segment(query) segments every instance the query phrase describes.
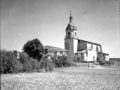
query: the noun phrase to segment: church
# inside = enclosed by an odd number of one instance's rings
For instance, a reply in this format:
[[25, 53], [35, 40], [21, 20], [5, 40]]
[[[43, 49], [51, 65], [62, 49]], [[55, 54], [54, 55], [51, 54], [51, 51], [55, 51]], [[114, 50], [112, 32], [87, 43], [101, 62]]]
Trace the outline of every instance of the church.
[[69, 59], [73, 60], [75, 56], [79, 58], [80, 60], [89, 62], [90, 61], [96, 61], [101, 59], [101, 58], [105, 60], [109, 60], [109, 54], [103, 53], [102, 50], [102, 46], [100, 44], [84, 40], [79, 39], [77, 35], [77, 28], [74, 24], [73, 22], [73, 18], [70, 12], [69, 22], [66, 28], [66, 35], [64, 40], [65, 42], [65, 49], [68, 50], [67, 54], [69, 58]]
[[109, 54], [105, 53], [103, 53], [102, 48], [102, 46], [100, 44], [84, 40], [79, 39], [77, 35], [77, 28], [74, 24], [73, 22], [73, 18], [70, 12], [69, 22], [67, 26], [65, 31], [66, 33], [64, 41], [64, 45], [65, 49], [60, 48], [52, 46], [44, 46], [45, 49], [48, 49], [48, 52], [52, 55], [56, 56], [67, 55], [70, 61], [72, 61], [76, 59], [78, 59], [78, 61], [82, 61], [89, 62], [93, 61], [104, 60], [109, 61]]

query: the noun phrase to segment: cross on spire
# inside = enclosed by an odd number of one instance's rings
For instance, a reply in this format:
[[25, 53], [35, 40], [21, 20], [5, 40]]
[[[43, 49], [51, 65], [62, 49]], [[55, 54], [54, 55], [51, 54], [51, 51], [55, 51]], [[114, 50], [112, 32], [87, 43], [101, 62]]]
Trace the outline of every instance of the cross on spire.
[[72, 12], [70, 10], [70, 16], [72, 16]]
[[72, 12], [70, 10], [70, 22], [72, 22], [73, 21]]

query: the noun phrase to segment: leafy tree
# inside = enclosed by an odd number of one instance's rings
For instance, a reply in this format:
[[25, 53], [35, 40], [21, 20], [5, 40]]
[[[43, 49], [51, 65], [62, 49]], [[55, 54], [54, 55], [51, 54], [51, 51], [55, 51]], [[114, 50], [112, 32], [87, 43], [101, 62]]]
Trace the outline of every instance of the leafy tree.
[[32, 64], [31, 64], [28, 56], [25, 52], [21, 52], [23, 53], [20, 53], [20, 59], [19, 60], [22, 64], [22, 71], [25, 72], [30, 72], [32, 69]]
[[16, 72], [14, 73], [20, 72], [22, 68], [22, 64], [20, 62], [17, 58], [15, 54], [13, 53], [15, 52], [5, 50], [1, 50], [1, 73], [12, 73]]
[[39, 62], [42, 57], [43, 51], [43, 46], [41, 42], [36, 38], [36, 39], [31, 40], [26, 43], [23, 47], [24, 52], [25, 52], [30, 56], [28, 57], [33, 57], [33, 58], [38, 60]]

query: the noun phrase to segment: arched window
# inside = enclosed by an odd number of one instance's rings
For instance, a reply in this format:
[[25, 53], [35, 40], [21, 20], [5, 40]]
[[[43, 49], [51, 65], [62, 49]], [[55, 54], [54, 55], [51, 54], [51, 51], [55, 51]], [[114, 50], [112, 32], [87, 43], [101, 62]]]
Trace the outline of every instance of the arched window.
[[75, 31], [75, 35], [76, 37], [76, 33]]
[[70, 32], [68, 32], [68, 38], [70, 38], [71, 34], [70, 36]]

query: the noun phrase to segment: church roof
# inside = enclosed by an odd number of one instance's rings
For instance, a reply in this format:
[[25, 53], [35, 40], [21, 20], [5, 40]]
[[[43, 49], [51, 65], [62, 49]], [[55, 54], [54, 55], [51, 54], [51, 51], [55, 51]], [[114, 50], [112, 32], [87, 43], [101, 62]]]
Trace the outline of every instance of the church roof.
[[57, 47], [47, 45], [43, 47], [45, 48], [43, 49], [48, 49], [48, 51], [61, 51], [66, 52], [68, 50]]
[[105, 55], [110, 55], [108, 53], [98, 52], [99, 53]]
[[89, 41], [78, 39], [79, 42], [82, 42], [80, 41], [85, 42], [97, 45], [102, 46], [100, 44], [91, 42]]
[[78, 51], [75, 53], [86, 53], [86, 50], [80, 50], [82, 51]]

